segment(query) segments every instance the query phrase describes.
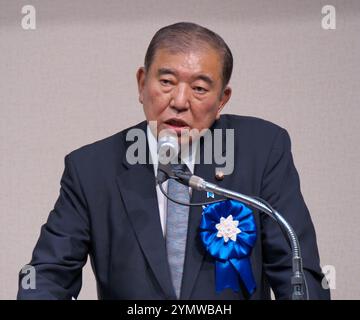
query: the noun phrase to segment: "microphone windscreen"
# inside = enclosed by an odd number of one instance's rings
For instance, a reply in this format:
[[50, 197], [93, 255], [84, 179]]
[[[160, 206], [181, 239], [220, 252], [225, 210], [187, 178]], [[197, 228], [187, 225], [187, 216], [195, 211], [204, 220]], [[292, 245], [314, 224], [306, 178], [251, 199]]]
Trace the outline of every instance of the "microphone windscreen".
[[169, 163], [178, 156], [179, 150], [178, 137], [173, 135], [165, 135], [161, 137], [160, 137], [158, 141], [158, 162], [165, 165]]

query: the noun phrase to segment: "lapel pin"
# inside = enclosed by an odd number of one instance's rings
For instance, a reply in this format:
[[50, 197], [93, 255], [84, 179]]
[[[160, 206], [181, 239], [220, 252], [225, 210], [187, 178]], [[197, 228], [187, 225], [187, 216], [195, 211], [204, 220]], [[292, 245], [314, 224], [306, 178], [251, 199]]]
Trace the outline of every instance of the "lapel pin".
[[224, 179], [224, 175], [223, 171], [219, 170], [217, 170], [215, 174], [215, 176], [216, 180], [221, 181]]
[[215, 198], [215, 197], [213, 192], [207, 192], [207, 198]]

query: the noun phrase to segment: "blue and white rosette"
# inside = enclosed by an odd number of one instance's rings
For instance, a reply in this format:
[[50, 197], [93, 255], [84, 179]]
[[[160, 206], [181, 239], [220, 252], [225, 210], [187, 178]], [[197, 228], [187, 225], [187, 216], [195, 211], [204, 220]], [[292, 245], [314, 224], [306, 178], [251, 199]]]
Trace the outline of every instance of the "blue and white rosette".
[[230, 288], [237, 292], [240, 290], [240, 280], [250, 295], [255, 291], [256, 285], [251, 268], [250, 257], [251, 251], [255, 244], [257, 235], [255, 222], [252, 210], [240, 202], [233, 200], [227, 200], [209, 205], [204, 208], [200, 228], [200, 237], [206, 249], [216, 261], [216, 291], [220, 291], [226, 288]]

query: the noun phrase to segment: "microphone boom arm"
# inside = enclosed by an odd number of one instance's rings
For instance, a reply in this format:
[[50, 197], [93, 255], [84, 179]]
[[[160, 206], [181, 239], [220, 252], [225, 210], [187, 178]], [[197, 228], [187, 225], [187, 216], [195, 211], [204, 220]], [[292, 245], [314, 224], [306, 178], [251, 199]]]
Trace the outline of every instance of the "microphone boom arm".
[[291, 284], [293, 287], [292, 300], [304, 300], [304, 287], [306, 290], [306, 299], [309, 299], [305, 277], [303, 270], [300, 246], [298, 239], [295, 232], [291, 226], [282, 216], [282, 215], [270, 206], [254, 198], [234, 191], [219, 187], [215, 184], [210, 183], [197, 176], [188, 174], [189, 173], [174, 172], [175, 176], [179, 178], [181, 182], [199, 191], [206, 191], [232, 199], [237, 200], [256, 208], [272, 217], [280, 226], [287, 236], [290, 243], [292, 254], [292, 267], [293, 275], [291, 278]]

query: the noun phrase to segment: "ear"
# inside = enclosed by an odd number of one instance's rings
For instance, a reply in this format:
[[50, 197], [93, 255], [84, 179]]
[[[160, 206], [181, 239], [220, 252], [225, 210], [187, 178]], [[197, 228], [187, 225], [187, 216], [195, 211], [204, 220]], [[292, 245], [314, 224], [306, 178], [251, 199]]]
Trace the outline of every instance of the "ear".
[[138, 87], [139, 99], [139, 101], [142, 105], [143, 101], [143, 94], [145, 82], [146, 72], [144, 67], [140, 67], [137, 72], [136, 75]]
[[226, 86], [223, 90], [221, 97], [220, 102], [217, 113], [216, 118], [217, 121], [220, 117], [220, 114], [222, 110], [225, 106], [226, 104], [229, 100], [231, 96], [232, 90], [229, 86]]

